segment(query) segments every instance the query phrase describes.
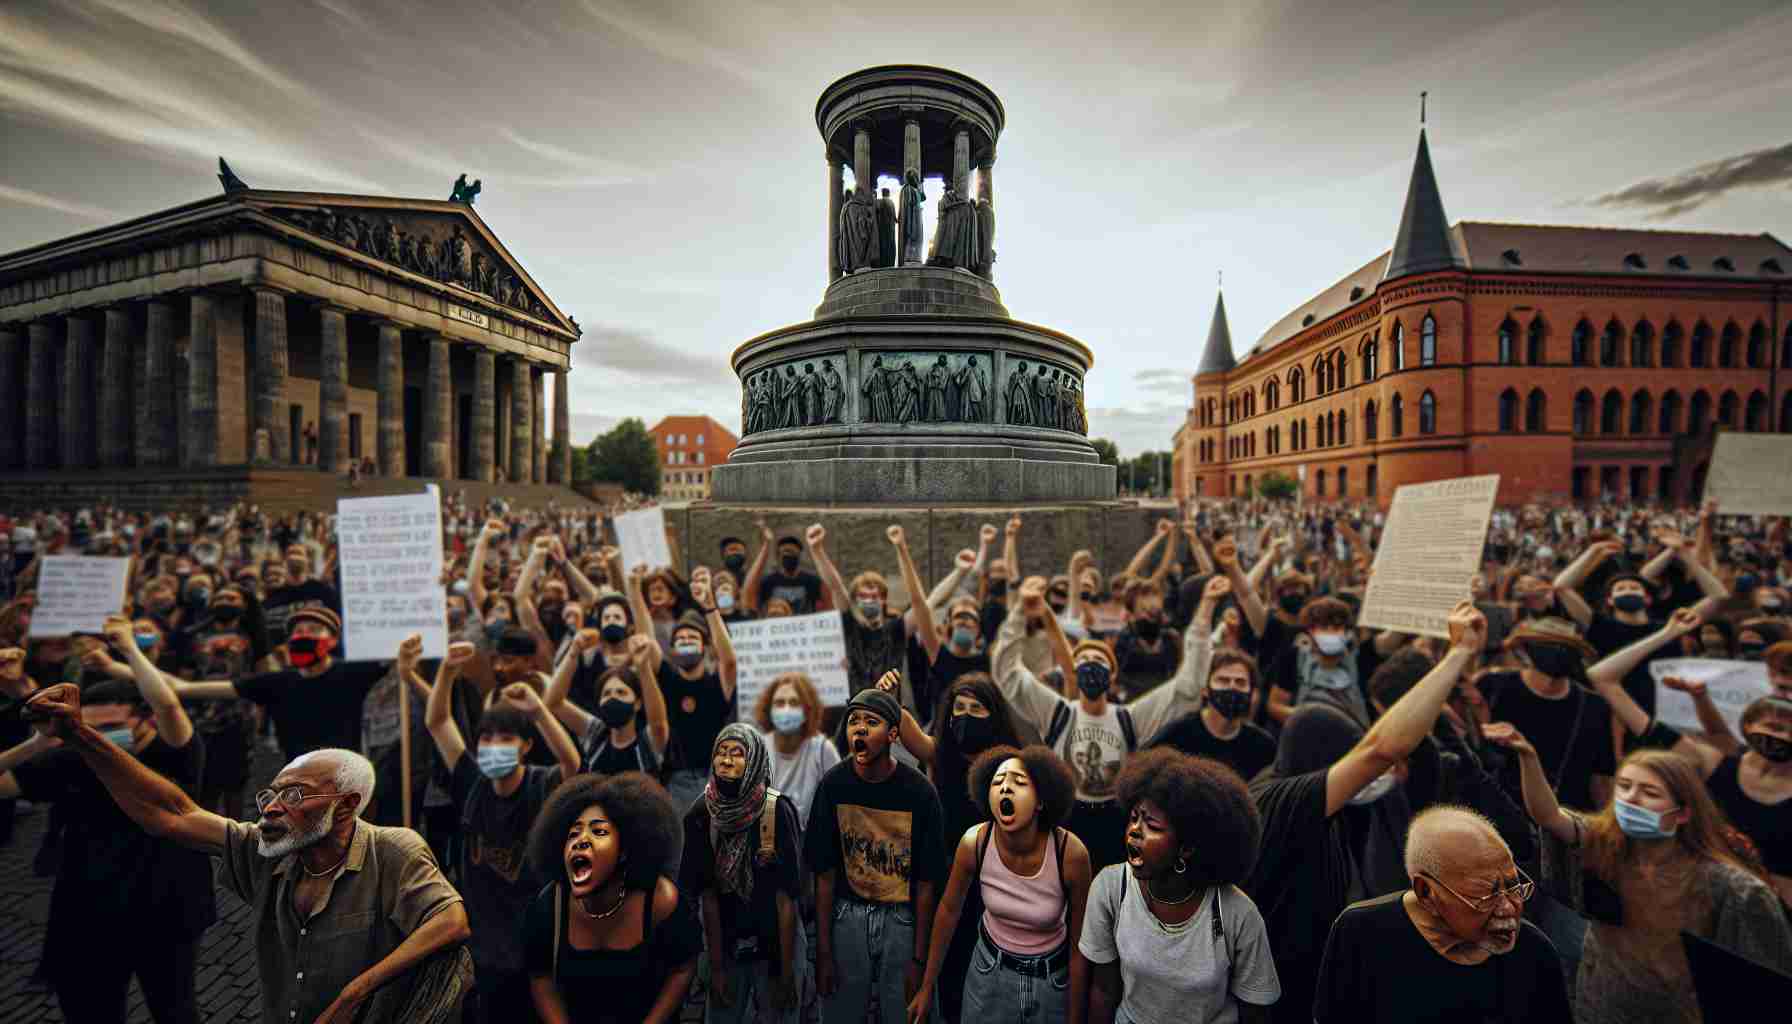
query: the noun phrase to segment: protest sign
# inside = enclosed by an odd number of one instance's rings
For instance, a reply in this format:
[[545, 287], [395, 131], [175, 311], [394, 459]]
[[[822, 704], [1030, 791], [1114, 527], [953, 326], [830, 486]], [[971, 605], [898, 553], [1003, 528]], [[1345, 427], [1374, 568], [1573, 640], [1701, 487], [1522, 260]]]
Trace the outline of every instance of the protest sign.
[[441, 581], [443, 548], [440, 502], [433, 484], [425, 494], [339, 499], [335, 528], [338, 542], [345, 649], [351, 660], [372, 660], [392, 658], [401, 642], [412, 633], [422, 634], [424, 658], [442, 658], [447, 652], [446, 593]]
[[1792, 451], [1792, 434], [1739, 433], [1724, 431], [1717, 436], [1706, 479], [1704, 498], [1717, 501], [1719, 513], [1729, 515], [1792, 515]]
[[837, 611], [737, 622], [727, 628], [737, 662], [737, 706], [748, 716], [763, 689], [778, 675], [789, 672], [805, 672], [815, 685], [824, 705], [839, 706], [846, 704], [850, 690], [841, 614]]
[[1744, 709], [1755, 700], [1772, 692], [1765, 663], [1703, 658], [1657, 659], [1648, 665], [1656, 686], [1656, 720], [1680, 730], [1704, 732], [1691, 697], [1662, 685], [1661, 679], [1673, 677], [1705, 683], [1707, 692], [1734, 736], [1741, 738], [1740, 718]]
[[101, 634], [106, 617], [122, 614], [131, 562], [129, 557], [92, 557], [72, 555], [47, 555], [42, 558], [38, 578], [37, 598], [28, 635], [33, 638], [66, 636], [76, 633]]
[[671, 567], [673, 561], [667, 538], [663, 507], [655, 506], [618, 515], [613, 520], [625, 572], [631, 572], [636, 565], [645, 565], [649, 570]]
[[1470, 580], [1478, 569], [1499, 482], [1498, 474], [1400, 486], [1395, 493], [1358, 620], [1358, 625], [1447, 638], [1447, 617], [1456, 603], [1468, 597]]

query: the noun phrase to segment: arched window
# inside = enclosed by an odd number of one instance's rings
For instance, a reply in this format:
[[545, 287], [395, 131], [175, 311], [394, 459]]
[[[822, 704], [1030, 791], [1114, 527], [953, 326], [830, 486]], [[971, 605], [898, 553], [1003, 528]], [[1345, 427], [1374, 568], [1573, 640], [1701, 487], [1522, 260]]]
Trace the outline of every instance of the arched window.
[[1674, 390], [1670, 390], [1664, 394], [1661, 404], [1658, 420], [1659, 428], [1658, 432], [1664, 435], [1673, 435], [1679, 431], [1682, 400], [1678, 392]]
[[1392, 366], [1395, 371], [1404, 370], [1404, 335], [1403, 324], [1396, 321], [1391, 334]]
[[1762, 432], [1769, 429], [1768, 416], [1768, 399], [1763, 392], [1756, 390], [1750, 394], [1747, 404], [1745, 416], [1745, 430], [1752, 432]]
[[1365, 495], [1368, 497], [1376, 497], [1378, 486], [1378, 466], [1372, 463], [1366, 468]]
[[1700, 390], [1694, 394], [1690, 403], [1688, 423], [1688, 433], [1697, 436], [1703, 435], [1709, 430], [1711, 411], [1711, 399], [1707, 392]]
[[1576, 325], [1573, 331], [1571, 342], [1571, 361], [1573, 365], [1581, 366], [1590, 365], [1590, 356], [1589, 347], [1591, 335], [1591, 325], [1583, 318]]
[[1271, 455], [1275, 454], [1275, 449], [1273, 441], [1273, 428], [1265, 428], [1263, 433], [1265, 453]]
[[1757, 320], [1751, 328], [1749, 333], [1746, 351], [1745, 364], [1748, 368], [1760, 368], [1765, 364], [1767, 331], [1765, 326], [1762, 322]]
[[1254, 391], [1246, 391], [1244, 397], [1246, 407], [1245, 412], [1247, 417], [1255, 415], [1256, 411], [1256, 399]]
[[1319, 434], [1319, 446], [1323, 447], [1328, 443], [1326, 435], [1323, 417], [1318, 414], [1314, 414], [1312, 421], [1313, 432]]
[[1511, 433], [1517, 430], [1519, 410], [1519, 396], [1515, 389], [1508, 388], [1500, 394], [1498, 401], [1498, 430], [1503, 433]]
[[1662, 337], [1661, 356], [1661, 367], [1666, 368], [1673, 368], [1678, 367], [1680, 363], [1681, 347], [1684, 331], [1678, 321], [1670, 321], [1664, 330]]
[[1637, 322], [1632, 331], [1630, 364], [1634, 367], [1652, 367], [1654, 362], [1654, 334], [1652, 326], [1647, 320]]
[[1319, 396], [1326, 394], [1329, 390], [1330, 364], [1323, 356], [1313, 363], [1313, 375], [1315, 379], [1315, 394]]
[[1297, 403], [1304, 400], [1304, 376], [1300, 367], [1296, 366], [1290, 369], [1287, 376], [1287, 383], [1290, 394], [1290, 402]]
[[1263, 385], [1265, 411], [1272, 411], [1279, 408], [1279, 386], [1277, 380], [1271, 376]]
[[1545, 326], [1540, 316], [1533, 318], [1528, 329], [1525, 361], [1532, 365], [1540, 365], [1546, 362], [1545, 341]]
[[1517, 358], [1517, 339], [1518, 325], [1508, 316], [1499, 326], [1497, 334], [1497, 361], [1503, 365], [1511, 365], [1515, 363]]
[[1623, 399], [1619, 392], [1614, 389], [1607, 392], [1602, 401], [1600, 424], [1601, 434], [1618, 434], [1622, 429]]
[[1340, 445], [1347, 445], [1349, 441], [1348, 437], [1349, 431], [1348, 427], [1349, 415], [1348, 410], [1340, 410], [1337, 415], [1336, 424], [1337, 432], [1336, 443]]
[[1431, 366], [1436, 364], [1436, 322], [1433, 316], [1427, 314], [1421, 323], [1420, 366]]
[[1709, 364], [1710, 357], [1711, 329], [1707, 323], [1701, 321], [1695, 327], [1692, 334], [1690, 348], [1689, 367], [1694, 368], [1706, 368]]
[[[1365, 342], [1361, 350], [1363, 362], [1363, 379], [1365, 383], [1373, 381], [1376, 377], [1378, 372], [1378, 343], [1371, 340]], [[1792, 347], [1792, 332], [1788, 332], [1788, 345]]]
[[1619, 353], [1620, 343], [1623, 333], [1621, 325], [1614, 319], [1609, 322], [1602, 333], [1600, 343], [1600, 362], [1602, 366], [1614, 366], [1619, 365]]
[[1397, 438], [1403, 435], [1404, 405], [1403, 396], [1396, 393], [1391, 400], [1391, 417], [1390, 432], [1391, 436]]
[[1593, 412], [1595, 400], [1590, 390], [1583, 389], [1575, 395], [1573, 406], [1572, 431], [1577, 436], [1584, 436], [1591, 433]]
[[1342, 349], [1334, 351], [1334, 361], [1333, 380], [1335, 388], [1348, 387], [1348, 358]]
[[1371, 401], [1365, 404], [1364, 413], [1364, 440], [1369, 443], [1378, 440], [1378, 414], [1375, 402]]
[[1540, 388], [1533, 388], [1527, 397], [1526, 408], [1525, 428], [1526, 432], [1542, 432], [1546, 430], [1547, 416], [1547, 400], [1545, 392]]
[[1732, 368], [1736, 366], [1737, 350], [1740, 339], [1740, 329], [1734, 322], [1730, 322], [1725, 325], [1722, 334], [1718, 354], [1718, 367], [1723, 368]]
[[1647, 390], [1642, 390], [1632, 396], [1630, 404], [1629, 433], [1635, 435], [1644, 435], [1651, 432], [1653, 405], [1652, 397]]
[[1325, 469], [1318, 469], [1316, 476], [1316, 495], [1323, 498], [1326, 494], [1326, 483], [1327, 473]]
[[1348, 498], [1348, 467], [1339, 467], [1337, 471], [1337, 495], [1341, 498]]
[[1428, 435], [1436, 433], [1436, 400], [1432, 391], [1428, 389], [1422, 394], [1419, 404], [1419, 433]]
[[1719, 401], [1718, 423], [1729, 429], [1735, 429], [1738, 423], [1738, 417], [1740, 401], [1736, 393], [1732, 390], [1726, 390]]

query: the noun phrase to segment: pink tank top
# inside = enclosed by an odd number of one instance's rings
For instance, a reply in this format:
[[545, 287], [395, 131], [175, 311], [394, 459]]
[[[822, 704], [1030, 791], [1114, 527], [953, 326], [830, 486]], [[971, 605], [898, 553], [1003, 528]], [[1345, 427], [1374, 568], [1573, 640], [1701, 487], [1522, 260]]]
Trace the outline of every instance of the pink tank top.
[[1060, 877], [1055, 834], [1047, 837], [1045, 857], [1039, 871], [1030, 877], [1019, 876], [1008, 867], [1002, 858], [996, 838], [991, 834], [985, 854], [981, 876], [981, 894], [984, 906], [983, 924], [990, 936], [1004, 951], [1021, 956], [1038, 956], [1054, 952], [1066, 939], [1066, 905]]

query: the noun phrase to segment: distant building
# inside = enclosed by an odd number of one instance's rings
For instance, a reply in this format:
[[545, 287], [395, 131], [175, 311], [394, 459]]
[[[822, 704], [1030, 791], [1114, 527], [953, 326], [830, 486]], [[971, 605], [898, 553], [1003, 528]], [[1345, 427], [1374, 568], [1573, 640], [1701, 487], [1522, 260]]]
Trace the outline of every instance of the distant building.
[[1768, 232], [1754, 235], [1463, 222], [1448, 224], [1423, 131], [1394, 245], [1273, 324], [1240, 360], [1234, 357], [1223, 298], [1217, 301], [1204, 351], [1192, 379], [1194, 402], [1174, 440], [1174, 478], [1178, 498], [1243, 496], [1271, 471], [1298, 479], [1307, 499], [1388, 502], [1401, 483], [1500, 473], [1502, 503], [1552, 498], [1690, 501], [1701, 493], [1713, 431], [1792, 431], [1792, 249]]
[[725, 462], [740, 440], [713, 418], [705, 416], [668, 416], [648, 430], [660, 455], [662, 483], [661, 497], [670, 500], [699, 500], [709, 498], [711, 469]]

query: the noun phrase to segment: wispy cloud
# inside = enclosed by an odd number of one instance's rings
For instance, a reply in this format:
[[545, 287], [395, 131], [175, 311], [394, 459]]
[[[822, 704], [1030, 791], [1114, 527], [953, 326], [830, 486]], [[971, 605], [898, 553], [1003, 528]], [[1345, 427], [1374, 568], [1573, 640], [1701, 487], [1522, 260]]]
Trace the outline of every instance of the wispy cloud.
[[1676, 175], [1645, 180], [1590, 200], [1591, 205], [1642, 209], [1650, 219], [1668, 219], [1698, 208], [1732, 191], [1792, 185], [1792, 142], [1780, 146], [1756, 150], [1700, 165]]
[[120, 219], [122, 215], [115, 211], [92, 205], [61, 199], [26, 189], [0, 184], [0, 201], [55, 211], [94, 221], [102, 221]]
[[736, 389], [738, 385], [733, 373], [721, 360], [711, 357], [698, 357], [661, 341], [646, 329], [621, 326], [600, 325], [587, 327], [580, 341], [573, 349], [574, 365], [591, 370], [620, 372], [645, 381], [709, 388]]
[[1135, 385], [1143, 390], [1158, 391], [1174, 394], [1185, 394], [1190, 386], [1188, 372], [1182, 369], [1170, 368], [1154, 368], [1136, 371], [1133, 380]]
[[641, 46], [665, 58], [714, 71], [754, 87], [769, 90], [776, 89], [776, 78], [751, 59], [740, 56], [686, 32], [682, 32], [622, 4], [584, 0], [582, 6], [589, 14], [607, 27], [627, 36]]
[[1144, 404], [1128, 407], [1088, 407], [1089, 436], [1111, 439], [1123, 455], [1130, 456], [1146, 451], [1163, 450], [1169, 448], [1169, 440], [1186, 416], [1185, 406], [1174, 403]]

